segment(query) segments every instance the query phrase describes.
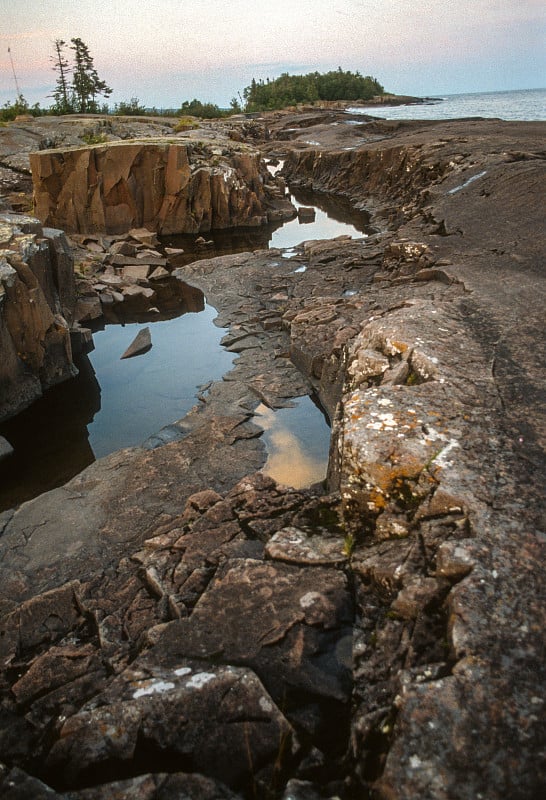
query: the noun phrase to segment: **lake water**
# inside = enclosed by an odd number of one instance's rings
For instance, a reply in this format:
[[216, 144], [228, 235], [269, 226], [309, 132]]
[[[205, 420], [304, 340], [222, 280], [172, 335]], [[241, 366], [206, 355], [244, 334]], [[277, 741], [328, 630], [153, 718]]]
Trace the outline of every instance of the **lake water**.
[[[155, 322], [109, 325], [94, 333], [95, 350], [77, 362], [80, 373], [76, 378], [54, 387], [28, 409], [0, 426], [0, 433], [14, 446], [15, 454], [0, 464], [0, 511], [62, 484], [98, 458], [123, 447], [139, 445], [162, 428], [180, 419], [195, 405], [200, 386], [221, 378], [231, 367], [234, 356], [219, 345], [226, 331], [214, 325], [215, 309], [202, 298], [201, 309], [193, 296], [190, 313]], [[264, 440], [269, 456], [265, 471], [280, 481], [299, 488], [325, 478], [329, 446], [330, 432], [325, 415], [309, 397], [294, 400], [294, 407], [275, 411], [260, 407], [256, 420], [264, 429]], [[188, 254], [187, 260], [270, 247], [289, 248], [307, 239], [330, 238], [344, 234], [359, 237], [366, 235], [368, 217], [328, 198], [297, 194], [295, 205], [315, 205], [315, 222], [301, 224], [296, 218], [281, 226], [210, 233], [211, 246]], [[151, 329], [152, 349], [143, 355], [123, 360], [119, 358], [145, 324]], [[173, 237], [163, 243], [193, 249], [193, 237]]]
[[531, 89], [525, 90], [447, 95], [432, 99], [424, 104], [384, 107], [353, 108], [348, 110], [354, 113], [362, 113], [389, 119], [449, 119], [471, 117], [499, 118], [505, 120], [546, 120], [546, 89]]

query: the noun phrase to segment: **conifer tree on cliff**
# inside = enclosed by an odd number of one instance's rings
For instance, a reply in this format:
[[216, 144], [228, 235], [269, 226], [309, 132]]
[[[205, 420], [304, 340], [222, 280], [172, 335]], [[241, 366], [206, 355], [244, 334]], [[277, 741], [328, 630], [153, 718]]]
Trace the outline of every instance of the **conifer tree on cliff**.
[[74, 95], [74, 111], [81, 113], [94, 113], [98, 112], [97, 96], [107, 97], [111, 94], [112, 90], [104, 81], [100, 79], [94, 66], [93, 59], [86, 44], [79, 38], [71, 38], [71, 48], [74, 52], [74, 62], [72, 82], [72, 87]]

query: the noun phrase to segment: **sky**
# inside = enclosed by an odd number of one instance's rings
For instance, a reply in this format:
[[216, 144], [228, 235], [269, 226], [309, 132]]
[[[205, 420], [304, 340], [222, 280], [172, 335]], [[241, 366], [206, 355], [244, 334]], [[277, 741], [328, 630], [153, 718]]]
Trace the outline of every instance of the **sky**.
[[375, 77], [390, 92], [419, 96], [546, 87], [546, 2], [539, 0], [315, 0], [94, 0], [0, 0], [0, 105], [16, 100], [17, 86], [30, 105], [51, 106], [56, 74], [51, 67], [55, 39], [81, 38], [89, 48], [98, 76], [112, 88], [109, 105], [135, 98], [146, 107], [178, 108], [184, 100], [198, 99], [224, 107], [254, 79], [274, 79], [284, 72], [299, 74], [340, 68]]

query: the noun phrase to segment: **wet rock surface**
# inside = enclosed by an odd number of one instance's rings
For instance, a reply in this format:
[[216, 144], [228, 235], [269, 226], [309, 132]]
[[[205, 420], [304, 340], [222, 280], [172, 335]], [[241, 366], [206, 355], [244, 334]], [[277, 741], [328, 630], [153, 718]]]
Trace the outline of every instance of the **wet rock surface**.
[[[292, 252], [262, 251], [194, 262], [176, 270], [176, 277], [205, 292], [227, 330], [224, 343], [238, 357], [224, 380], [203, 389], [197, 408], [146, 444], [101, 459], [64, 487], [1, 515], [2, 694], [0, 786], [5, 797], [168, 797], [175, 791], [197, 797], [530, 798], [543, 787], [544, 581], [543, 487], [545, 478], [542, 343], [544, 234], [541, 225], [544, 125], [468, 121], [332, 126], [308, 115], [305, 123], [284, 116], [275, 123], [278, 130], [304, 128], [309, 145], [290, 132], [263, 146], [287, 158], [287, 177], [346, 194], [373, 210], [379, 233], [366, 239], [303, 243]], [[333, 422], [328, 485], [298, 492], [257, 473], [265, 458], [253, 414], [260, 402], [277, 409], [314, 389]]]

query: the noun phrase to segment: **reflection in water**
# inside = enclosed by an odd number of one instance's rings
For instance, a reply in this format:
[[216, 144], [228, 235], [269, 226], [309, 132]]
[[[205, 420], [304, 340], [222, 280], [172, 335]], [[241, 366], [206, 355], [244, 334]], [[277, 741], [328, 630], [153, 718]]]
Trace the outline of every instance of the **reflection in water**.
[[[0, 425], [0, 431], [16, 452], [0, 463], [0, 511], [63, 484], [97, 458], [122, 447], [138, 445], [165, 426], [183, 417], [195, 403], [198, 386], [219, 379], [231, 368], [233, 356], [219, 345], [224, 331], [214, 326], [215, 309], [205, 305], [202, 293], [173, 279], [156, 283], [161, 314], [153, 314], [126, 306], [121, 316], [107, 316], [105, 328], [94, 333], [95, 351], [77, 362], [80, 376], [51, 389], [26, 411]], [[164, 238], [163, 244], [184, 248], [184, 254], [175, 258], [174, 267], [202, 258], [271, 247], [290, 248], [305, 240], [329, 238], [346, 234], [357, 238], [369, 231], [367, 215], [327, 196], [294, 191], [293, 200], [296, 205], [314, 205], [317, 210], [314, 223], [301, 223], [297, 218], [283, 224], [259, 228], [212, 232], [206, 236], [214, 242], [209, 248], [195, 248], [195, 235]], [[293, 486], [305, 486], [325, 478], [330, 431], [323, 417], [309, 398], [301, 398], [295, 408], [272, 412], [261, 406], [260, 419], [265, 428], [264, 436], [270, 455], [266, 468], [276, 479]], [[120, 362], [120, 357], [143, 323], [152, 323], [152, 349], [144, 355]]]
[[300, 222], [298, 218], [282, 223], [254, 228], [243, 228], [221, 231], [212, 231], [204, 235], [212, 244], [206, 247], [196, 247], [195, 243], [196, 235], [173, 235], [161, 238], [164, 246], [184, 249], [184, 255], [176, 257], [176, 266], [182, 266], [193, 261], [229, 254], [270, 248], [286, 248], [293, 247], [305, 240], [334, 238], [343, 235], [348, 235], [355, 238], [367, 235], [373, 231], [369, 223], [369, 215], [365, 212], [356, 210], [342, 198], [333, 198], [329, 195], [300, 190], [293, 190], [291, 199], [295, 206], [314, 206], [317, 212], [313, 222]]
[[205, 299], [202, 291], [174, 277], [171, 277], [152, 282], [155, 295], [156, 310], [150, 312], [147, 299], [141, 300], [134, 298], [114, 307], [103, 306], [104, 321], [108, 324], [123, 324], [135, 322], [155, 322], [172, 319], [187, 313], [195, 313], [203, 311], [205, 307]]
[[95, 350], [77, 362], [80, 375], [51, 389], [27, 410], [0, 425], [0, 432], [14, 448], [14, 454], [0, 463], [0, 511], [13, 506], [63, 484], [99, 457], [125, 447], [139, 445], [149, 436], [184, 416], [195, 405], [198, 387], [212, 380], [219, 380], [231, 367], [234, 356], [221, 347], [220, 341], [225, 332], [213, 324], [216, 310], [207, 305], [202, 313], [185, 314], [174, 319], [155, 323], [152, 328], [152, 349], [145, 354], [132, 359], [120, 360], [121, 355], [142, 326], [138, 324], [110, 325], [94, 333]]
[[256, 423], [264, 429], [263, 439], [268, 453], [268, 459], [262, 471], [279, 482], [295, 488], [303, 488], [324, 480], [326, 476], [330, 438], [330, 429], [324, 415], [310, 397], [303, 397], [297, 399], [295, 407], [273, 411], [261, 403], [256, 410]]
[[87, 426], [101, 406], [100, 388], [92, 366], [86, 355], [75, 362], [79, 370], [78, 376], [47, 391], [44, 396], [18, 415], [0, 425], [0, 434], [8, 440], [14, 449], [14, 453], [10, 458], [0, 462], [0, 511], [13, 506], [63, 484], [96, 459], [89, 441]]
[[184, 314], [172, 320], [160, 321], [151, 326], [152, 348], [148, 352], [130, 359], [120, 360], [121, 355], [141, 328], [140, 324], [115, 325], [94, 333], [95, 349], [89, 356], [101, 383], [101, 408], [88, 427], [90, 443], [97, 458], [124, 447], [138, 445], [165, 426], [185, 416], [196, 402], [197, 387], [210, 381], [220, 379], [231, 367], [234, 356], [219, 345], [225, 331], [212, 324], [217, 312], [208, 304], [201, 313]]

